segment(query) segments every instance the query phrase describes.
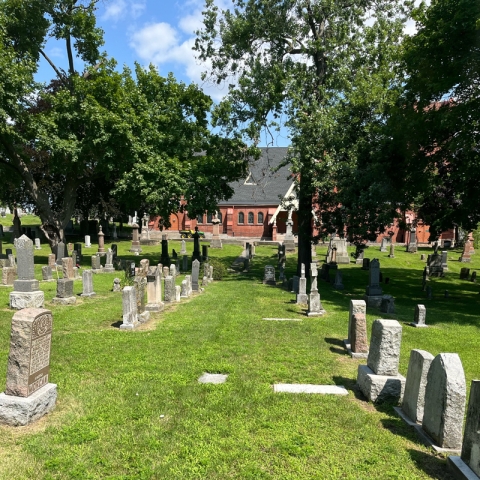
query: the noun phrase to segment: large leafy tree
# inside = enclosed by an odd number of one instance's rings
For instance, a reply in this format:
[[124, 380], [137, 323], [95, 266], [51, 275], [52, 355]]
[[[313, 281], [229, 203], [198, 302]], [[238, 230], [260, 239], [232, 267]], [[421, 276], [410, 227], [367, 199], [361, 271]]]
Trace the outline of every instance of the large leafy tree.
[[[74, 213], [80, 211], [87, 215], [91, 207], [110, 212], [121, 207], [143, 207], [168, 219], [170, 213], [179, 208], [179, 199], [183, 194], [190, 201], [189, 214], [206, 209], [214, 210], [217, 202], [231, 194], [228, 183], [243, 173], [248, 152], [236, 138], [225, 140], [209, 132], [207, 118], [212, 101], [196, 87], [177, 83], [173, 77], [161, 78], [153, 67], [146, 71], [137, 66], [134, 76], [127, 67], [118, 73], [115, 62], [99, 51], [103, 43], [102, 32], [95, 25], [95, 0], [5, 0], [0, 5], [0, 63], [7, 68], [1, 71], [0, 168], [9, 187], [3, 191], [18, 202], [33, 205], [42, 222], [41, 227], [53, 248], [63, 237], [66, 225]], [[64, 45], [68, 61], [66, 69], [62, 69], [49, 58], [44, 50], [46, 40], [53, 36]], [[33, 79], [41, 58], [52, 67], [54, 78], [48, 85], [38, 84]], [[120, 203], [114, 204], [111, 197], [112, 192]]]
[[470, 231], [480, 222], [480, 210], [478, 206], [480, 166], [480, 3], [466, 0], [444, 0], [432, 2], [430, 6], [423, 4], [414, 11], [418, 32], [405, 42], [405, 68], [409, 77], [399, 107], [392, 115], [387, 130], [390, 140], [388, 147], [393, 153], [390, 164], [404, 195], [417, 211], [418, 216], [430, 225], [430, 239], [434, 240], [444, 230], [456, 224]]
[[[231, 10], [220, 11], [211, 0], [207, 0], [204, 15], [204, 28], [197, 34], [196, 49], [201, 59], [210, 61], [211, 67], [205, 76], [216, 82], [228, 82], [229, 88], [228, 97], [217, 109], [217, 123], [229, 132], [238, 131], [255, 142], [265, 126], [269, 132], [282, 122], [289, 129], [292, 149], [289, 158], [293, 171], [299, 174], [297, 187], [299, 230], [298, 267], [311, 262], [312, 216], [312, 201], [317, 203], [317, 222], [323, 233], [337, 230], [341, 235], [349, 213], [340, 207], [342, 191], [345, 199], [354, 195], [347, 189], [354, 180], [358, 159], [371, 157], [368, 145], [375, 136], [375, 128], [368, 125], [381, 123], [386, 106], [395, 101], [397, 82], [395, 68], [405, 15], [410, 3], [394, 0], [233, 0]], [[357, 218], [360, 224], [366, 220]]]

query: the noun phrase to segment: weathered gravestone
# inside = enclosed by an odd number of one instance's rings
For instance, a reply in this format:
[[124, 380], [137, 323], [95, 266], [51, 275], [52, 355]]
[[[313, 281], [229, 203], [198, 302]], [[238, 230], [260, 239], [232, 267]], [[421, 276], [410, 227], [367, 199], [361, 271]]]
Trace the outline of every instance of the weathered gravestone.
[[165, 303], [171, 303], [175, 301], [175, 279], [174, 277], [169, 275], [164, 278], [164, 299]]
[[181, 246], [180, 255], [187, 255], [186, 244], [185, 240], [181, 240]]
[[308, 304], [307, 287], [307, 280], [305, 276], [305, 266], [302, 262], [301, 267], [301, 276], [298, 281], [298, 293], [296, 297], [296, 303], [299, 304]]
[[136, 297], [137, 309], [137, 319], [139, 323], [144, 323], [148, 321], [150, 317], [150, 312], [146, 310], [146, 298], [147, 278], [146, 274], [136, 276], [134, 280], [134, 285]]
[[370, 268], [370, 259], [368, 258], [363, 258], [362, 265], [362, 270], [369, 270]]
[[412, 326], [417, 327], [423, 328], [427, 326], [425, 322], [426, 318], [426, 307], [421, 304], [417, 304], [415, 308], [414, 318], [414, 322], [411, 323]]
[[91, 248], [91, 240], [90, 235], [86, 235], [85, 238], [85, 248]]
[[367, 286], [366, 293], [364, 297], [367, 306], [380, 307], [382, 299], [382, 290], [380, 286], [380, 263], [378, 259], [374, 259], [370, 262], [369, 275], [369, 285]]
[[283, 243], [284, 251], [285, 252], [294, 252], [295, 250], [295, 239], [293, 233], [293, 225], [294, 223], [292, 219], [292, 214], [293, 214], [292, 210], [289, 210], [288, 214], [288, 218], [286, 224], [286, 232]]
[[324, 315], [326, 312], [323, 307], [321, 303], [320, 295], [318, 291], [317, 284], [317, 280], [318, 272], [316, 263], [310, 263], [311, 288], [310, 293], [308, 297], [308, 307], [307, 316], [311, 317]]
[[410, 237], [409, 242], [407, 246], [406, 251], [410, 253], [417, 253], [418, 249], [417, 241], [416, 236], [416, 231], [417, 230], [413, 229], [410, 232]]
[[5, 286], [13, 286], [16, 276], [16, 268], [12, 267], [4, 267], [2, 270], [2, 285]]
[[93, 290], [93, 272], [90, 270], [84, 270], [82, 274], [83, 285], [82, 286], [82, 292], [81, 296], [86, 297], [91, 297], [96, 295], [96, 294]]
[[469, 239], [468, 241], [465, 241], [464, 248], [461, 257], [459, 258], [459, 262], [466, 263], [470, 263], [471, 261], [471, 253], [472, 245]]
[[99, 255], [93, 255], [91, 258], [91, 266], [93, 273], [102, 273], [103, 269], [102, 265], [101, 264], [101, 259]]
[[210, 246], [212, 248], [222, 248], [222, 242], [220, 238], [220, 221], [218, 217], [216, 212], [212, 220], [213, 228], [212, 226], [212, 231], [213, 237], [211, 241]]
[[[208, 245], [202, 245], [202, 260], [205, 262], [207, 262], [209, 258], [208, 255]], [[249, 257], [250, 258], [251, 258], [250, 254]]]
[[194, 241], [194, 245], [192, 257], [192, 262], [195, 260], [201, 261], [200, 244], [200, 236], [198, 232], [198, 228], [196, 225], [195, 230], [195, 232], [192, 237], [193, 237]]
[[391, 258], [395, 258], [395, 248], [394, 243], [391, 243], [390, 245], [390, 249], [388, 257]]
[[272, 285], [276, 285], [275, 270], [274, 266], [270, 265], [266, 265], [264, 268], [264, 273], [263, 284]]
[[434, 448], [449, 449], [457, 450], [461, 448], [462, 440], [462, 428], [465, 410], [466, 394], [466, 387], [464, 369], [457, 353], [441, 353], [433, 359], [427, 376], [427, 383], [425, 391], [425, 400], [422, 430], [433, 440]]
[[121, 281], [117, 276], [115, 279], [114, 277], [112, 291], [115, 292], [121, 292]]
[[40, 250], [41, 248], [40, 238], [35, 238], [35, 248], [36, 250]]
[[381, 300], [380, 311], [383, 313], [395, 313], [395, 308], [394, 297], [390, 295], [383, 295]]
[[56, 297], [52, 298], [52, 303], [62, 305], [74, 305], [76, 302], [76, 298], [73, 293], [74, 281], [66, 278], [62, 278], [57, 280], [57, 286]]
[[50, 310], [31, 308], [26, 308], [14, 314], [12, 319], [10, 343], [10, 350], [8, 360], [6, 388], [4, 393], [0, 394], [0, 423], [16, 426], [26, 425], [33, 422], [52, 410], [55, 406], [57, 395], [57, 385], [49, 383], [50, 354], [53, 320]]
[[427, 263], [427, 275], [430, 276], [438, 277], [442, 277], [444, 276], [444, 272], [442, 264], [442, 256], [438, 254], [433, 254], [428, 256]]
[[140, 245], [139, 236], [139, 227], [137, 223], [132, 224], [132, 242], [130, 250], [130, 252], [133, 252], [137, 254], [143, 251]]
[[169, 271], [169, 275], [175, 278], [177, 276], [176, 265], [171, 263]]
[[357, 379], [357, 384], [364, 395], [371, 401], [375, 403], [379, 403], [388, 400], [394, 400], [398, 401], [402, 399], [405, 382], [405, 378], [398, 373], [402, 331], [401, 325], [395, 320], [386, 320], [378, 319], [373, 322], [370, 346], [367, 361], [367, 365], [359, 365]]
[[383, 237], [381, 241], [380, 252], [385, 253], [387, 252], [387, 247], [389, 242], [389, 238], [385, 237]]
[[164, 310], [164, 304], [162, 300], [162, 277], [161, 270], [159, 266], [157, 266], [152, 274], [147, 275], [147, 301], [146, 310], [151, 311], [158, 312]]
[[38, 308], [43, 307], [44, 301], [44, 292], [39, 290], [39, 283], [34, 276], [34, 263], [33, 242], [26, 235], [22, 235], [17, 241], [16, 247], [17, 251], [17, 272], [18, 278], [14, 282], [14, 291], [10, 293], [10, 308], [16, 309], [31, 308]]
[[195, 259], [192, 263], [192, 273], [191, 277], [192, 281], [192, 290], [195, 291], [199, 291], [199, 273], [200, 263], [199, 261]]
[[106, 260], [105, 264], [104, 269], [103, 268], [104, 273], [113, 273], [115, 270], [113, 263], [113, 253], [111, 249], [108, 249], [106, 253]]
[[181, 300], [181, 286], [177, 285], [175, 287], [175, 300], [176, 302], [180, 302]]
[[333, 285], [333, 288], [340, 290], [342, 290], [344, 289], [342, 272], [339, 270], [338, 269], [335, 273], [335, 277]]
[[73, 266], [74, 268], [73, 259], [70, 257], [66, 257], [62, 259], [62, 266], [63, 278], [74, 280], [74, 273]]
[[441, 264], [444, 272], [448, 271], [448, 260], [447, 251], [442, 251], [441, 256]]
[[60, 241], [56, 247], [56, 253], [55, 251], [56, 257], [56, 265], [61, 266], [62, 264], [62, 259], [66, 257], [68, 257], [68, 253], [66, 249], [65, 245], [63, 241]]
[[480, 380], [473, 380], [471, 384], [470, 395], [467, 412], [461, 455], [461, 457], [449, 456], [447, 459], [450, 468], [457, 478], [468, 479], [480, 478]]
[[188, 282], [186, 279], [181, 282], [181, 290], [180, 294], [181, 298], [188, 298]]
[[122, 296], [123, 310], [123, 322], [120, 326], [120, 329], [130, 330], [135, 328], [139, 324], [138, 320], [137, 309], [137, 296], [135, 287], [131, 286], [126, 286], [123, 290]]
[[429, 352], [422, 350], [415, 349], [411, 350], [403, 399], [402, 408], [396, 407], [395, 409], [407, 422], [416, 423], [421, 423], [423, 418], [425, 398], [425, 390], [427, 382], [427, 376], [431, 363], [434, 358]]
[[47, 282], [53, 281], [52, 272], [52, 271], [51, 267], [47, 265], [42, 267], [42, 277], [43, 281], [49, 281]]
[[[345, 347], [346, 347], [349, 354], [354, 358], [367, 358], [368, 354], [368, 344], [363, 346], [363, 338], [364, 334], [366, 343], [366, 302], [363, 300], [350, 300], [349, 310], [348, 333], [348, 338], [344, 340]], [[354, 345], [355, 342], [358, 345]]]
[[468, 278], [470, 274], [470, 269], [465, 267], [463, 268], [461, 268], [460, 275], [460, 279], [468, 279]]

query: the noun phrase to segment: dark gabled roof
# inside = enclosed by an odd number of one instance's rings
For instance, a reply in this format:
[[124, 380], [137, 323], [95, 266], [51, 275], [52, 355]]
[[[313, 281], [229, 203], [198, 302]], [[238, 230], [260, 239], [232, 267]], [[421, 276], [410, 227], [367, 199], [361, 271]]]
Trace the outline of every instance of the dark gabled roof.
[[288, 166], [283, 166], [277, 170], [276, 169], [285, 159], [288, 149], [287, 147], [261, 147], [261, 157], [256, 161], [251, 162], [248, 176], [236, 182], [229, 183], [234, 190], [233, 196], [228, 200], [219, 202], [219, 205], [278, 205], [293, 183], [293, 178]]

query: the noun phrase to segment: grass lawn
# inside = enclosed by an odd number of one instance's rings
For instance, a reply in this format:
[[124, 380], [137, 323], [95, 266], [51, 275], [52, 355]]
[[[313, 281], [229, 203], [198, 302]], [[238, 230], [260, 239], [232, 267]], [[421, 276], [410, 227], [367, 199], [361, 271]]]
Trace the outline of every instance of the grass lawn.
[[[392, 405], [372, 406], [354, 388], [359, 361], [347, 356], [341, 344], [347, 333], [349, 299], [362, 299], [369, 274], [356, 264], [341, 266], [345, 289], [339, 292], [320, 279], [318, 286], [326, 316], [307, 319], [302, 308], [294, 303], [294, 295], [279, 287], [262, 285], [264, 265], [276, 265], [276, 247], [258, 247], [249, 273], [230, 273], [187, 301], [169, 306], [135, 331], [122, 331], [117, 327], [122, 316], [121, 294], [111, 292], [113, 279], [122, 273], [94, 275], [95, 298], [78, 297], [76, 307], [52, 306], [56, 283], [40, 283], [45, 293], [45, 307], [52, 310], [54, 319], [50, 380], [59, 385], [56, 410], [31, 426], [15, 428], [0, 426], [0, 478], [12, 479], [400, 479], [448, 479], [445, 457], [421, 445], [412, 431], [393, 412]], [[395, 260], [375, 247], [368, 248], [365, 257], [380, 259], [383, 276], [391, 279], [382, 289], [396, 298], [396, 313], [387, 315], [404, 324], [400, 372], [406, 376], [410, 349], [421, 348], [435, 355], [441, 352], [457, 352], [462, 360], [469, 390], [471, 379], [480, 378], [479, 285], [459, 279], [459, 251], [449, 251], [449, 270], [443, 279], [432, 279], [433, 300], [427, 300], [421, 286], [424, 263], [420, 261], [420, 253], [408, 254], [397, 246]], [[349, 391], [348, 397], [273, 393], [272, 383], [343, 384]], [[8, 307], [9, 286], [0, 288], [0, 366], [0, 389], [4, 388], [12, 312]], [[131, 242], [118, 242], [120, 256], [137, 260], [148, 257], [153, 264], [160, 258], [160, 246], [145, 247], [140, 258], [127, 253]], [[408, 326], [417, 303], [426, 304], [428, 329], [416, 329]], [[223, 250], [210, 250], [211, 256], [229, 265], [241, 252], [241, 247], [225, 245]], [[225, 385], [198, 384], [197, 379], [204, 372], [229, 374]], [[36, 277], [41, 280], [41, 265], [47, 263], [48, 247], [35, 251]], [[383, 317], [378, 310], [367, 309], [368, 334], [374, 319]], [[287, 257], [287, 276], [294, 275], [295, 256]], [[262, 321], [264, 317], [298, 318], [298, 322]], [[93, 248], [84, 250], [84, 267], [89, 267]], [[470, 268], [480, 268], [480, 252], [472, 257]], [[180, 242], [170, 241], [169, 249], [180, 250]], [[81, 293], [81, 281], [75, 281], [75, 293]], [[317, 247], [320, 261], [327, 247]], [[186, 243], [191, 255], [193, 243]]]

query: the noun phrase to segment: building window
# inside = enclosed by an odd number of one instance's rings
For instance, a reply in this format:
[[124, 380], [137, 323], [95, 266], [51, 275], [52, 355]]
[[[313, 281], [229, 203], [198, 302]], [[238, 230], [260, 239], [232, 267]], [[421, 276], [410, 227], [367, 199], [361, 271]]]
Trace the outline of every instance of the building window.
[[211, 213], [207, 213], [207, 223], [212, 223], [212, 215]]
[[259, 212], [257, 216], [257, 223], [259, 224], [263, 224], [264, 218], [263, 212]]
[[200, 214], [198, 215], [197, 216], [197, 223], [202, 224], [203, 222], [203, 216], [204, 215]]
[[248, 222], [249, 224], [253, 224], [254, 222], [254, 216], [253, 212], [249, 212], [248, 215]]
[[221, 212], [217, 212], [217, 217], [220, 223], [222, 223], [222, 214]]
[[244, 222], [244, 214], [243, 212], [239, 212], [238, 217], [238, 222], [239, 224], [243, 224]]

